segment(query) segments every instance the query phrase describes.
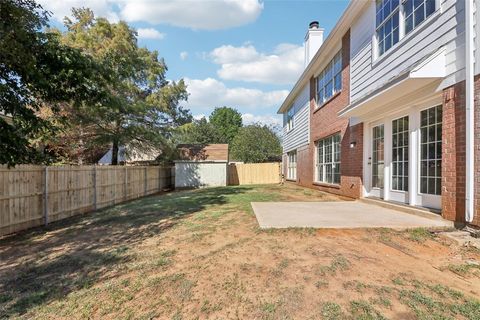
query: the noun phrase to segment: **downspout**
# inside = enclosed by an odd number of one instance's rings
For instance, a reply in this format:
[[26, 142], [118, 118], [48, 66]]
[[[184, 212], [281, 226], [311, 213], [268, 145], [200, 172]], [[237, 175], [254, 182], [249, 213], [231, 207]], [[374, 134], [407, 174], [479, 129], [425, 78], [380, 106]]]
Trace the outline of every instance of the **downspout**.
[[465, 219], [467, 223], [471, 223], [473, 221], [474, 211], [474, 58], [473, 54], [474, 50], [473, 13], [473, 0], [465, 0], [465, 9], [466, 17], [465, 21], [466, 25], [465, 32], [466, 37], [465, 42], [466, 63], [465, 67], [466, 79], [466, 95], [465, 99], [466, 107], [466, 185], [465, 206], [466, 210], [465, 215]]

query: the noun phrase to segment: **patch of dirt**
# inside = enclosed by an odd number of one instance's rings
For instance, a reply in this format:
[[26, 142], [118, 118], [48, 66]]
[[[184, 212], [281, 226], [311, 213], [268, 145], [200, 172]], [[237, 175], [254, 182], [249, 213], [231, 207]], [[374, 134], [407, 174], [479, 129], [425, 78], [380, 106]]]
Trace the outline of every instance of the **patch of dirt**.
[[[294, 186], [259, 186], [233, 193], [221, 201], [216, 196], [204, 206], [176, 218], [177, 212], [165, 217], [169, 199], [164, 197], [152, 198], [153, 211], [144, 210], [141, 203], [111, 213], [115, 219], [130, 210], [133, 218], [137, 212], [156, 212], [155, 217], [139, 225], [128, 220], [119, 226], [117, 220], [79, 220], [74, 224], [43, 233], [36, 232], [0, 242], [0, 316], [18, 316], [26, 318], [91, 318], [116, 319], [120, 317], [168, 319], [353, 319], [413, 319], [449, 317], [459, 319], [479, 319], [480, 276], [462, 266], [469, 261], [480, 261], [480, 252], [459, 246], [456, 242], [439, 235], [419, 232], [400, 232], [387, 229], [324, 230], [302, 229], [276, 230], [260, 230], [254, 216], [245, 205], [261, 196], [276, 201], [336, 201], [338, 197]], [[202, 195], [202, 191], [176, 195], [173, 202]], [[41, 294], [53, 286], [56, 291]], [[466, 274], [451, 271], [466, 269]], [[20, 284], [16, 290], [8, 286]]]

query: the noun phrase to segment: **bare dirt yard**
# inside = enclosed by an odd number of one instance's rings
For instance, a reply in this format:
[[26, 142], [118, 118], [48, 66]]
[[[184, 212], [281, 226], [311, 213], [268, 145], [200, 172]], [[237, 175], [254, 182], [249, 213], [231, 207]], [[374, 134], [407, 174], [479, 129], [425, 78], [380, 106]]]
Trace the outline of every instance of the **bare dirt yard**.
[[0, 240], [0, 318], [78, 319], [83, 318], [122, 319], [480, 319], [480, 253], [477, 249], [461, 247], [442, 236], [420, 229], [401, 232], [385, 229], [339, 230], [260, 230], [250, 207], [250, 201], [337, 201], [338, 197], [290, 185], [282, 186], [241, 186], [169, 193], [142, 199]]

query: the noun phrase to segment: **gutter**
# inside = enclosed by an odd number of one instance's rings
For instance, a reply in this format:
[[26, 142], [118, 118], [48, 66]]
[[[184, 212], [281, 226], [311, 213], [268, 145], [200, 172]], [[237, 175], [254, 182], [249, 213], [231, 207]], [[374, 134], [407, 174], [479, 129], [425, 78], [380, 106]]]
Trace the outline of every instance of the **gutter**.
[[466, 176], [465, 213], [465, 221], [470, 224], [473, 220], [475, 210], [474, 203], [474, 58], [473, 54], [474, 50], [474, 32], [473, 0], [465, 0], [465, 11], [466, 17], [465, 21], [466, 25], [465, 32], [466, 37], [465, 42], [465, 58], [466, 63], [465, 67], [466, 79], [466, 97], [465, 101], [466, 109]]

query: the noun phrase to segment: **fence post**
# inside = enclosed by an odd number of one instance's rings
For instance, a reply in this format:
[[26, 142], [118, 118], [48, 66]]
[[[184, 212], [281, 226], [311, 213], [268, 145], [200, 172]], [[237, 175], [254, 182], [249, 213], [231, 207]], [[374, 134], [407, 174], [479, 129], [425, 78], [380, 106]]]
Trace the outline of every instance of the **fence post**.
[[94, 193], [93, 198], [94, 206], [94, 210], [97, 210], [97, 169], [96, 165], [94, 165], [93, 172], [93, 185]]
[[147, 167], [144, 167], [144, 181], [145, 179], [144, 184], [144, 196], [148, 195], [147, 194]]
[[125, 185], [124, 183], [125, 200], [129, 199], [128, 198], [127, 186], [128, 186], [127, 182], [128, 178], [128, 173], [126, 164], [124, 165], [125, 167], [124, 181]]
[[161, 176], [162, 170], [160, 165], [158, 168], [158, 182], [157, 186], [158, 190], [156, 191], [160, 192], [161, 190], [161, 178], [162, 180]]
[[45, 226], [48, 225], [48, 166], [45, 166], [44, 173], [44, 185], [43, 204], [44, 218]]

